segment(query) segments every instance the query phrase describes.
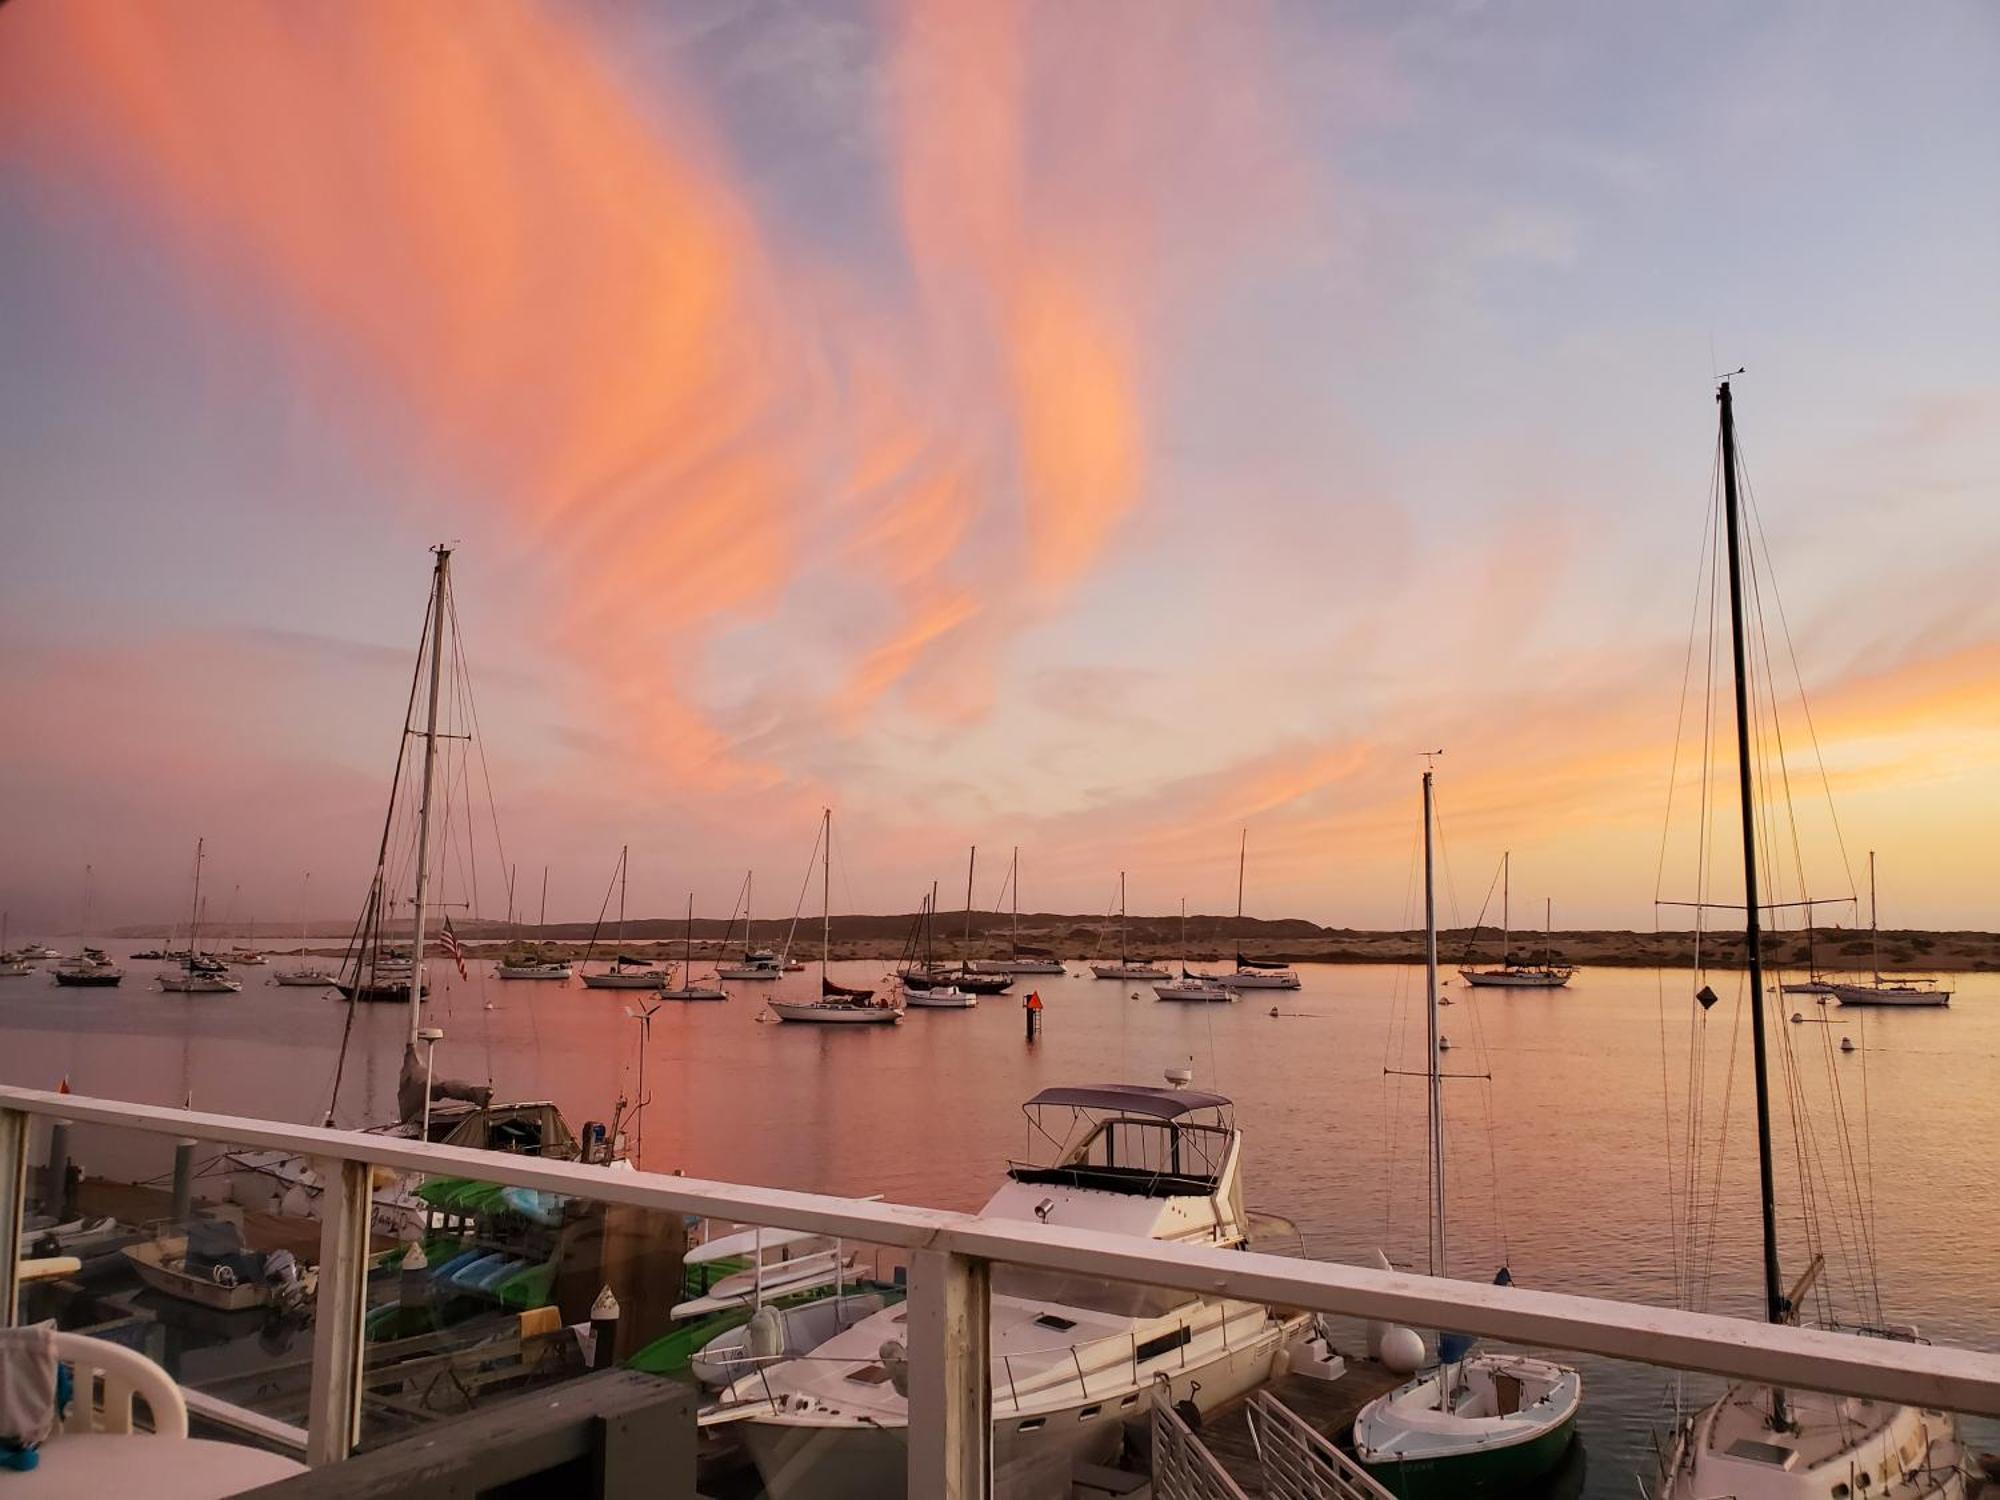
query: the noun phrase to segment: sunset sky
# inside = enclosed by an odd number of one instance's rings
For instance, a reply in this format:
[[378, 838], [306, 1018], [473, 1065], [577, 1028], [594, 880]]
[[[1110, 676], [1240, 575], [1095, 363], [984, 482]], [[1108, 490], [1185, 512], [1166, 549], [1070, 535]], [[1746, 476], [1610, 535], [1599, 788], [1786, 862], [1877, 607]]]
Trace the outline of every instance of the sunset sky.
[[100, 921], [167, 920], [181, 909], [194, 838], [207, 837], [211, 880], [264, 920], [292, 919], [309, 868], [320, 918], [358, 906], [378, 832], [434, 543], [448, 540], [505, 841], [529, 886], [551, 865], [551, 918], [589, 919], [625, 842], [636, 912], [724, 914], [748, 865], [766, 917], [789, 911], [822, 804], [838, 809], [837, 907], [903, 911], [982, 846], [981, 905], [1019, 844], [1026, 907], [1102, 912], [1127, 868], [1137, 912], [1233, 907], [1238, 829], [1250, 829], [1250, 910], [1360, 927], [1404, 924], [1421, 752], [1441, 745], [1440, 789], [1461, 916], [1511, 846], [1518, 903], [1554, 897], [1557, 925], [1649, 926], [1714, 446], [1713, 376], [1734, 368], [1744, 450], [1850, 855], [1882, 851], [1885, 924], [2000, 926], [2000, 10], [1974, 1], [1930, 5], [822, 4], [798, 0], [117, 4], [23, 0], [0, 8], [0, 690], [0, 893], [18, 932], [74, 928], [85, 862], [96, 867]]

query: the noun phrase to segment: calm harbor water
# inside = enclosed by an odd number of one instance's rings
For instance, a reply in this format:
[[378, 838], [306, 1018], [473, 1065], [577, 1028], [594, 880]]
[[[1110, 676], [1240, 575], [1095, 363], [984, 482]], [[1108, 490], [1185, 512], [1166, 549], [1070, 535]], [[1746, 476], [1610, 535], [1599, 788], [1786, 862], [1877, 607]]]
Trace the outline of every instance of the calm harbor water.
[[[821, 1028], [760, 1022], [767, 985], [735, 984], [732, 1004], [664, 1005], [652, 1026], [642, 1127], [646, 1168], [961, 1209], [978, 1207], [1011, 1157], [1031, 1149], [1020, 1104], [1042, 1086], [1083, 1081], [1157, 1082], [1176, 1063], [1238, 1103], [1249, 1205], [1295, 1219], [1314, 1258], [1359, 1261], [1381, 1246], [1401, 1265], [1423, 1263], [1422, 1081], [1384, 1072], [1422, 1064], [1421, 973], [1388, 967], [1305, 966], [1303, 992], [1253, 994], [1234, 1006], [1162, 1005], [1141, 985], [1033, 975], [970, 1012], [911, 1012], [899, 1027]], [[1681, 1129], [1683, 1057], [1695, 984], [1688, 971], [1584, 970], [1566, 991], [1472, 995], [1454, 981], [1444, 1019], [1452, 1069], [1492, 1075], [1450, 1083], [1451, 1273], [1483, 1281], [1504, 1260], [1522, 1285], [1669, 1304], [1676, 1292], [1665, 1107]], [[1862, 1013], [1784, 996], [1779, 1009], [1830, 1022], [1784, 1026], [1806, 1111], [1824, 1120], [1831, 1077], [1858, 1121], [1864, 1070], [1871, 1125], [1856, 1175], [1870, 1182], [1884, 1311], [1938, 1341], [2000, 1351], [1991, 1226], [2000, 1203], [2000, 1122], [1987, 1102], [2000, 1053], [2000, 976], [1960, 976], [1950, 1011]], [[245, 968], [240, 996], [166, 995], [148, 982], [157, 965], [135, 961], [116, 991], [59, 990], [43, 975], [0, 982], [0, 1080], [47, 1088], [66, 1076], [76, 1092], [316, 1123], [326, 1109], [347, 1008], [314, 992], [265, 985], [266, 969]], [[608, 1118], [616, 1095], [637, 1093], [639, 1026], [625, 1014], [633, 994], [491, 979], [475, 964], [468, 982], [435, 961], [428, 1022], [443, 1028], [438, 1074], [493, 1083], [503, 1097], [552, 1097], [573, 1122]], [[1628, 1496], [1663, 1416], [1664, 1374], [1586, 1359], [1585, 1495]], [[1759, 1305], [1752, 1123], [1746, 1082], [1730, 1104], [1711, 1306], [1751, 1316]], [[399, 1006], [359, 1008], [337, 1116], [350, 1125], [389, 1117], [405, 1019]], [[1710, 1145], [1720, 1136], [1734, 977], [1710, 1017]], [[103, 1175], [158, 1170], [133, 1141], [81, 1138], [77, 1156]], [[1047, 1004], [1041, 1039], [1025, 1042], [1020, 998], [1033, 986]], [[835, 964], [836, 979], [873, 983], [887, 964]], [[1796, 1221], [1788, 1229], [1787, 1274], [1804, 1265]], [[1678, 1058], [1663, 1097], [1662, 1022]], [[817, 974], [787, 978], [777, 992], [811, 992]], [[1797, 1205], [1797, 1175], [1784, 1170], [1780, 1199]], [[2000, 1432], [1973, 1427], [1976, 1446], [2000, 1447]]]

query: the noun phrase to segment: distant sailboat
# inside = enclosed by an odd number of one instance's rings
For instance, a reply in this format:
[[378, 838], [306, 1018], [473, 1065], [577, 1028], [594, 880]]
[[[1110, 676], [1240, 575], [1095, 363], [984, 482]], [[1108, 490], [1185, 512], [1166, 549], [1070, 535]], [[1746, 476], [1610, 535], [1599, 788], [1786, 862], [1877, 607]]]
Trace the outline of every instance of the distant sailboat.
[[125, 972], [101, 950], [90, 945], [89, 937], [94, 891], [94, 871], [87, 863], [84, 874], [83, 915], [80, 936], [80, 951], [76, 957], [61, 961], [54, 971], [54, 983], [66, 987], [114, 987], [122, 981]]
[[309, 925], [308, 913], [309, 909], [308, 897], [310, 882], [310, 871], [302, 879], [301, 897], [300, 956], [302, 961], [291, 968], [282, 968], [273, 974], [270, 981], [282, 986], [327, 988], [334, 983], [336, 975], [323, 964], [303, 960]]
[[1866, 1006], [1920, 1008], [1949, 1006], [1953, 991], [1939, 986], [1935, 980], [1926, 978], [1885, 983], [1881, 972], [1876, 900], [1875, 852], [1869, 853], [1870, 929], [1873, 981], [1867, 985], [1829, 983], [1825, 989], [1844, 1006]]
[[685, 1001], [725, 1001], [729, 999], [728, 993], [718, 985], [696, 985], [692, 973], [692, 941], [693, 895], [691, 891], [688, 900], [686, 931], [680, 986], [661, 989], [662, 999]]
[[787, 963], [769, 948], [753, 948], [751, 935], [754, 885], [754, 871], [746, 871], [741, 901], [743, 924], [742, 958], [738, 962], [718, 966], [717, 973], [719, 979], [761, 981], [779, 979], [787, 970]]
[[9, 914], [0, 911], [0, 978], [21, 977], [34, 973], [34, 966], [25, 955], [16, 953], [7, 946], [7, 937]]
[[1017, 845], [1013, 850], [1009, 874], [1003, 894], [1012, 894], [1010, 945], [1010, 957], [1003, 959], [974, 960], [971, 965], [975, 970], [988, 973], [1027, 974], [1065, 974], [1064, 963], [1049, 950], [1021, 943], [1019, 936], [1019, 849]]
[[[935, 881], [922, 903], [916, 926], [906, 949], [905, 962], [899, 975], [904, 1003], [914, 1008], [968, 1009], [976, 1006], [978, 996], [955, 984], [938, 982], [934, 977], [937, 971], [933, 953], [937, 889]], [[919, 946], [923, 949], [923, 962], [920, 968], [916, 962], [916, 951]]]
[[1247, 852], [1247, 828], [1242, 831], [1239, 846], [1239, 872], [1237, 909], [1237, 951], [1235, 957], [1235, 972], [1227, 976], [1218, 976], [1219, 981], [1235, 989], [1270, 989], [1297, 990], [1301, 988], [1300, 978], [1292, 966], [1282, 961], [1254, 960], [1246, 957], [1241, 949], [1241, 926], [1244, 914], [1244, 889]]
[[646, 960], [628, 955], [623, 950], [623, 927], [625, 918], [626, 888], [629, 846], [622, 846], [616, 874], [618, 893], [618, 913], [613, 959], [610, 968], [594, 973], [589, 972], [587, 966], [596, 943], [598, 928], [594, 927], [585, 955], [582, 979], [585, 987], [609, 989], [652, 989], [664, 985], [667, 975]]
[[[569, 961], [553, 956], [539, 941], [528, 945], [521, 942], [515, 920], [513, 871], [509, 871], [509, 924], [515, 928], [509, 948], [496, 963], [495, 976], [504, 980], [566, 981], [573, 976]], [[548, 868], [544, 866], [537, 931], [546, 931], [546, 908]]]
[[1155, 983], [1152, 987], [1157, 998], [1163, 1001], [1213, 1003], [1229, 1003], [1237, 999], [1235, 991], [1217, 977], [1192, 973], [1187, 969], [1186, 902], [1183, 896], [1181, 903], [1180, 926], [1180, 977]]
[[198, 937], [201, 908], [200, 884], [205, 841], [198, 838], [194, 865], [192, 909], [188, 953], [179, 972], [168, 970], [157, 977], [162, 991], [186, 993], [232, 993], [241, 991], [241, 982], [231, 977], [218, 965], [204, 964], [200, 955]]
[[1511, 932], [1510, 894], [1511, 876], [1511, 852], [1504, 852], [1502, 866], [1503, 920], [1499, 967], [1488, 969], [1462, 968], [1458, 972], [1464, 983], [1476, 987], [1557, 989], [1566, 986], [1573, 975], [1573, 968], [1552, 962], [1552, 900], [1545, 908], [1548, 923], [1543, 962], [1537, 965], [1526, 965], [1513, 962], [1510, 954]]
[[1147, 960], [1133, 960], [1127, 950], [1126, 873], [1120, 871], [1118, 922], [1119, 957], [1116, 963], [1091, 963], [1091, 969], [1096, 979], [1123, 980], [1165, 980], [1171, 977], [1167, 970]]
[[903, 1007], [885, 999], [877, 999], [873, 990], [836, 984], [829, 977], [830, 939], [831, 808], [824, 810], [820, 835], [814, 852], [822, 858], [822, 947], [818, 999], [801, 1001], [772, 998], [766, 1004], [779, 1021], [825, 1024], [890, 1024], [902, 1019]]

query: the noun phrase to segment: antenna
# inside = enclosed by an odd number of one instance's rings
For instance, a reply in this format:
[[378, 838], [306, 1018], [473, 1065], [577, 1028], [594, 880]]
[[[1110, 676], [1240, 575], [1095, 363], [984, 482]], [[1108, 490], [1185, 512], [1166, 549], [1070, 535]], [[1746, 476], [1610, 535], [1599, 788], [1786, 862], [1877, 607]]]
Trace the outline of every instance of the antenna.
[[1436, 757], [1440, 757], [1445, 751], [1441, 748], [1416, 753], [1426, 760], [1427, 769], [1433, 768]]

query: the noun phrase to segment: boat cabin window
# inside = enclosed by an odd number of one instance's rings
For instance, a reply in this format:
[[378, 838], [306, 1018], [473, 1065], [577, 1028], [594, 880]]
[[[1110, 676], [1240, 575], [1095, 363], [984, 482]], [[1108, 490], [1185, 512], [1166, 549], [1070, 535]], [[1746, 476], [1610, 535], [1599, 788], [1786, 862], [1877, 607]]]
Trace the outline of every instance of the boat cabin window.
[[1083, 1140], [1063, 1152], [1054, 1167], [1016, 1166], [1011, 1174], [1021, 1182], [1059, 1184], [1147, 1196], [1204, 1195], [1213, 1192], [1232, 1132], [1216, 1125], [1177, 1120], [1144, 1119], [1116, 1116], [1098, 1121]]
[[991, 1285], [993, 1294], [1048, 1304], [1062, 1312], [1045, 1311], [1034, 1320], [1038, 1325], [1068, 1331], [1077, 1321], [1064, 1316], [1073, 1309], [1119, 1317], [1160, 1318], [1194, 1300], [1194, 1293], [1165, 1288], [1118, 1283], [1083, 1276], [1012, 1265], [994, 1266]]
[[1191, 1342], [1192, 1330], [1184, 1325], [1168, 1333], [1163, 1334], [1138, 1344], [1136, 1352], [1136, 1361], [1142, 1363], [1182, 1347]]

